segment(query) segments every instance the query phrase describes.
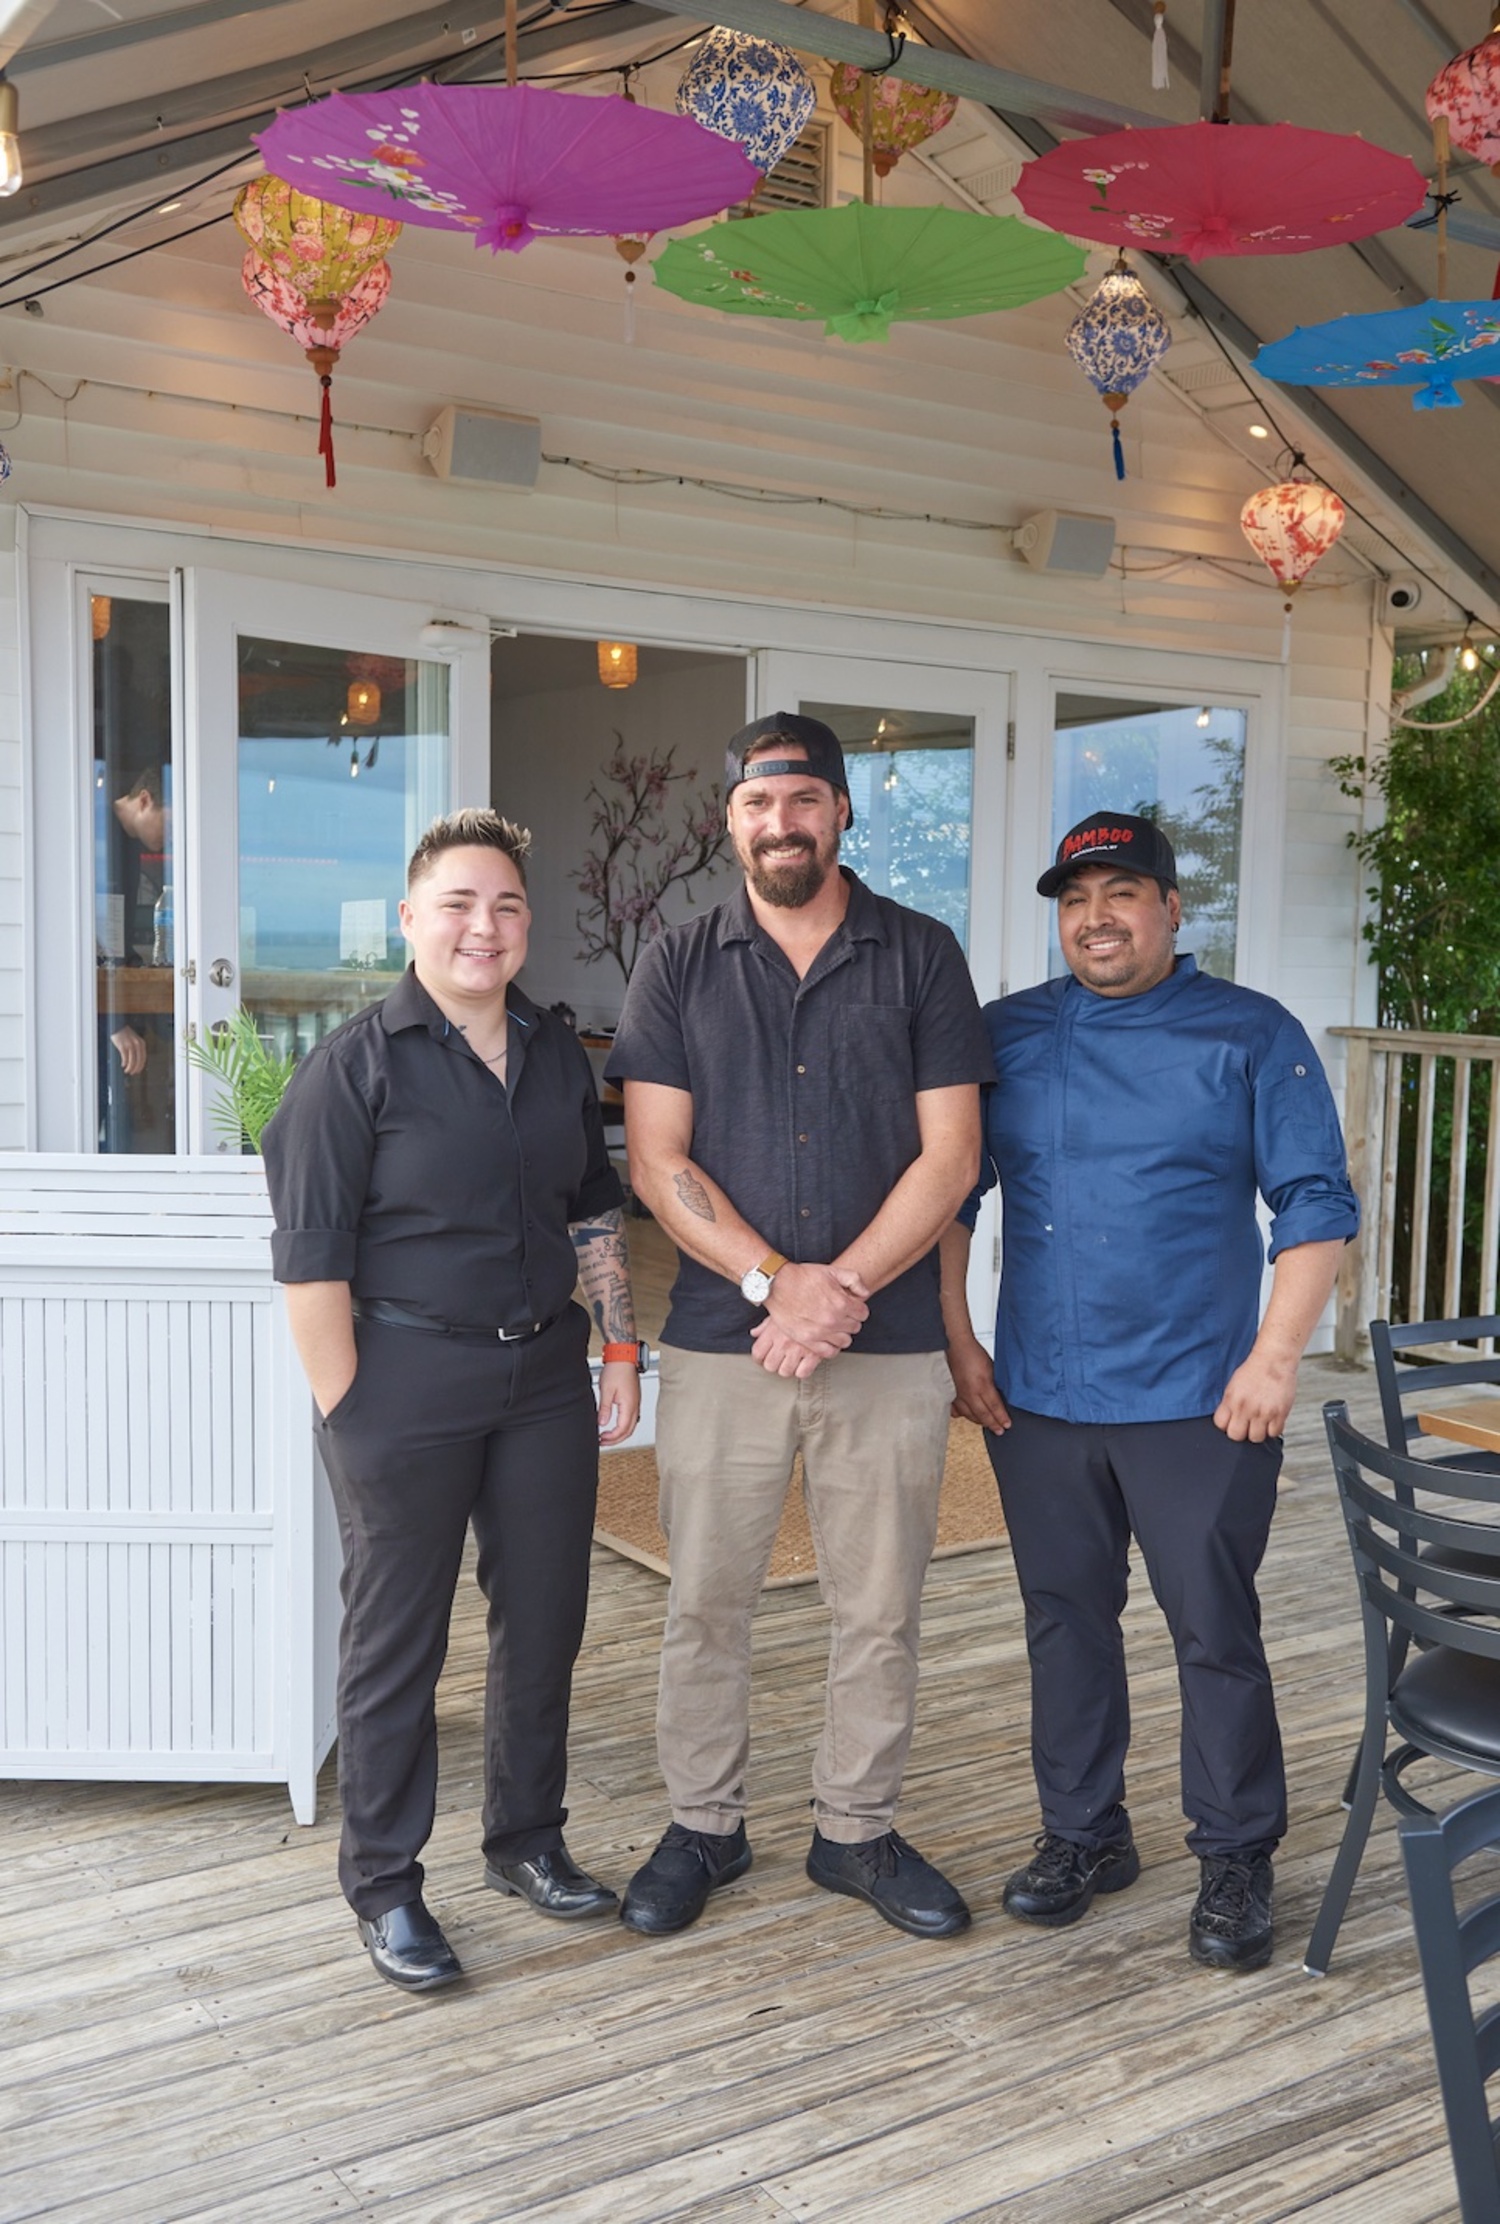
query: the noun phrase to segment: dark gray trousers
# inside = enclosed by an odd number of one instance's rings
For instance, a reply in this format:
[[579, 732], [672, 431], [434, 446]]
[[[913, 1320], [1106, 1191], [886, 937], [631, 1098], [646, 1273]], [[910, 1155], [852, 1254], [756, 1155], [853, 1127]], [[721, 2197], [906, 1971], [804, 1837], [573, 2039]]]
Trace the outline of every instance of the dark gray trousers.
[[588, 1318], [576, 1304], [538, 1337], [524, 1344], [483, 1346], [367, 1321], [358, 1323], [359, 1367], [354, 1386], [318, 1430], [342, 1530], [344, 1606], [338, 1692], [339, 1780], [343, 1809], [339, 1878], [351, 1906], [367, 1920], [419, 1897], [424, 1880], [420, 1856], [434, 1821], [439, 1769], [434, 1693], [446, 1653], [450, 1615], [467, 1529], [472, 1524], [478, 1548], [478, 1579], [488, 1601], [483, 1847], [490, 1863], [523, 1859], [562, 1842], [571, 1674], [583, 1633], [598, 1470], [597, 1417], [586, 1362]]
[[1045, 1827], [1088, 1847], [1104, 1843], [1127, 1830], [1124, 1766], [1131, 1722], [1120, 1617], [1127, 1599], [1127, 1551], [1133, 1533], [1175, 1646], [1182, 1708], [1181, 1769], [1183, 1810], [1193, 1825], [1186, 1843], [1197, 1854], [1274, 1848], [1286, 1828], [1286, 1795], [1281, 1745], [1255, 1587], [1275, 1505], [1282, 1443], [1234, 1443], [1208, 1417], [1170, 1422], [1105, 1425], [1074, 1424], [1013, 1409], [1011, 1429], [988, 1438], [1024, 1602], [1032, 1685], [1032, 1753]]

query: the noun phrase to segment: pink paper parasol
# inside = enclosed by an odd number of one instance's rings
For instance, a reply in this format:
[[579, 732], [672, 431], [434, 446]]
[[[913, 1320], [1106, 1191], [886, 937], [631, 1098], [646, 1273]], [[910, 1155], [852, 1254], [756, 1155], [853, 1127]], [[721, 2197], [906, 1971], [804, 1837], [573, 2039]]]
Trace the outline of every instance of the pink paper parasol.
[[750, 196], [760, 177], [740, 148], [684, 116], [655, 112], [619, 97], [584, 96], [529, 86], [481, 87], [423, 84], [379, 94], [338, 94], [280, 115], [257, 140], [269, 170], [327, 201], [416, 224], [471, 231], [476, 245], [519, 252], [538, 234], [585, 235], [645, 234], [717, 212]]
[[1283, 125], [1220, 125], [1205, 123], [1113, 133], [1066, 142], [1025, 166], [1015, 191], [1028, 216], [1066, 234], [1100, 242], [1186, 255], [1195, 262], [1209, 256], [1301, 253], [1354, 240], [1404, 223], [1426, 200], [1427, 185], [1411, 160], [1365, 143], [1364, 139]]

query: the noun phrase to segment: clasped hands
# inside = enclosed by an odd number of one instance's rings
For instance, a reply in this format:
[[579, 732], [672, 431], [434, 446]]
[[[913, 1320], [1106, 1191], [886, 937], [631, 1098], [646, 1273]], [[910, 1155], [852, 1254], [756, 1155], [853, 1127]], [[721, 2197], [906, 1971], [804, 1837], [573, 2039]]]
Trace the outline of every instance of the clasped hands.
[[867, 1316], [869, 1291], [854, 1271], [832, 1265], [790, 1262], [776, 1272], [765, 1314], [752, 1335], [751, 1354], [771, 1374], [803, 1380], [811, 1376], [821, 1362], [848, 1348]]

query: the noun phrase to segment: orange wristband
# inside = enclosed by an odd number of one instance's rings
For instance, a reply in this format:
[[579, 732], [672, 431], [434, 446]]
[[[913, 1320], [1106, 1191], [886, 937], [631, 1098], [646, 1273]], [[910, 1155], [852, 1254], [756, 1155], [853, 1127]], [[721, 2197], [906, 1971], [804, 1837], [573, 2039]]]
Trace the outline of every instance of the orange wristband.
[[602, 1359], [604, 1363], [620, 1362], [638, 1366], [640, 1354], [640, 1346], [638, 1342], [632, 1343], [605, 1343], [602, 1349]]

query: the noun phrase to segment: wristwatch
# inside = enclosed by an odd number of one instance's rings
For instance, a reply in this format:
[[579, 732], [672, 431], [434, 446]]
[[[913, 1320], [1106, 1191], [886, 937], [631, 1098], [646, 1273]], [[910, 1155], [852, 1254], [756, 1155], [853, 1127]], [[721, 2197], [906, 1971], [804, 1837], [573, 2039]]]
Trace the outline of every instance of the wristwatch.
[[602, 1348], [602, 1363], [631, 1363], [642, 1376], [648, 1372], [651, 1354], [649, 1345], [643, 1340], [636, 1342], [606, 1343]]
[[757, 1266], [750, 1268], [742, 1278], [739, 1287], [746, 1300], [753, 1305], [764, 1306], [769, 1298], [776, 1274], [788, 1263], [784, 1255], [772, 1250]]

